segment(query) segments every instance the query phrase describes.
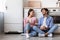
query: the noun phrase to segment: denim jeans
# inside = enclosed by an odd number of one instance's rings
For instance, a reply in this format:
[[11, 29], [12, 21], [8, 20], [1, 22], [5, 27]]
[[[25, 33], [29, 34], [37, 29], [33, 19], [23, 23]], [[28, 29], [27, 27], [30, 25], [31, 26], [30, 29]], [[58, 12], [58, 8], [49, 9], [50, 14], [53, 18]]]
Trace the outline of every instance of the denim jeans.
[[30, 24], [28, 22], [24, 28], [24, 32], [25, 34], [28, 29], [29, 31], [29, 36], [36, 36], [37, 32], [35, 31], [33, 27], [35, 26], [31, 27], [30, 28]]
[[47, 32], [49, 34], [54, 32], [58, 27], [59, 26], [55, 25], [53, 26], [47, 30], [43, 30], [43, 31], [39, 28], [35, 26], [33, 28], [35, 31], [41, 34], [45, 34]]
[[25, 34], [28, 29], [30, 31], [29, 35], [30, 33], [30, 36], [36, 36], [37, 33], [44, 34], [47, 32], [49, 33], [49, 34], [54, 32], [58, 27], [57, 25], [52, 26], [52, 27], [47, 30], [39, 30], [41, 29], [36, 26], [30, 27], [30, 24], [28, 23], [27, 23], [25, 28], [24, 26], [24, 32]]

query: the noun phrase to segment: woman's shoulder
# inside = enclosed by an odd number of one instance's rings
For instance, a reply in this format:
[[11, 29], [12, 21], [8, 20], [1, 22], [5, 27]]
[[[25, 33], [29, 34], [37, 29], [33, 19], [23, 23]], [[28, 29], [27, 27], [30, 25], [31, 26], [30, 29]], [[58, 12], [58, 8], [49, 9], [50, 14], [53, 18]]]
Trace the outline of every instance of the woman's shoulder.
[[32, 19], [38, 19], [36, 17], [32, 17]]

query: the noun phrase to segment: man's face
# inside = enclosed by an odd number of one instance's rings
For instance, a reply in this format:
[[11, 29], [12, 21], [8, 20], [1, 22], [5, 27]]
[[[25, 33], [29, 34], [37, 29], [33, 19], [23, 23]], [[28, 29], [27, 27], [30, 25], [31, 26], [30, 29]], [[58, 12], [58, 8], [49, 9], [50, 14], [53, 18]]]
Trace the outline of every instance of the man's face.
[[47, 14], [47, 11], [43, 10], [42, 9], [42, 13], [43, 15]]

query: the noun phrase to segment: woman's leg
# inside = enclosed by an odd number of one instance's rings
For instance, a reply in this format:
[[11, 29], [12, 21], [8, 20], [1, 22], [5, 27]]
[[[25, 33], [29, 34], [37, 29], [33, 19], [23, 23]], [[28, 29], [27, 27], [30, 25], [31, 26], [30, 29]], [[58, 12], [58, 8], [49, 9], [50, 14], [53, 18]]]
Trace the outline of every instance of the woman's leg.
[[24, 33], [29, 33], [30, 29], [30, 24], [28, 22], [24, 28]]
[[24, 31], [26, 34], [26, 38], [29, 38], [29, 32], [31, 28], [30, 29], [30, 25], [31, 24], [27, 23], [24, 29]]

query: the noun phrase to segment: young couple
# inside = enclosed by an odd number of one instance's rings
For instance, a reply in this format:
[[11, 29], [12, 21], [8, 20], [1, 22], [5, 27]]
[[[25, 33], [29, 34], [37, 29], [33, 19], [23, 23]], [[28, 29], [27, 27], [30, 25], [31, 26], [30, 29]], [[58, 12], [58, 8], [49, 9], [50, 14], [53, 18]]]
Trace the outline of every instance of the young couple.
[[35, 18], [34, 10], [33, 9], [29, 9], [28, 13], [28, 17], [24, 19], [24, 33], [26, 33], [26, 38], [33, 37], [31, 36], [36, 36], [37, 32], [39, 37], [44, 36], [48, 36], [52, 37], [54, 35], [52, 34], [58, 27], [59, 26], [55, 25], [54, 26], [53, 19], [50, 15], [49, 17], [49, 12], [47, 8], [42, 8], [41, 11], [43, 15], [44, 16], [38, 19], [40, 20], [37, 20], [36, 16]]

